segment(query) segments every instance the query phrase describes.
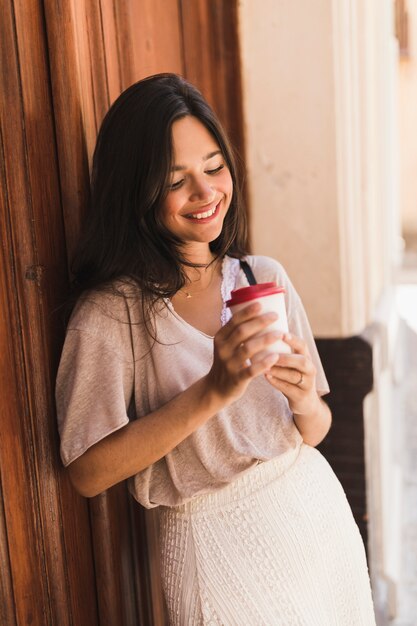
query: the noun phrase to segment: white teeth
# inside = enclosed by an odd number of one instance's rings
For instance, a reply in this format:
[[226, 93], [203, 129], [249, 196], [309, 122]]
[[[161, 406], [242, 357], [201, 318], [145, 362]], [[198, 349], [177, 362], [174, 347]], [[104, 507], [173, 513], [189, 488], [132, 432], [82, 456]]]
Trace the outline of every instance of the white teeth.
[[191, 217], [195, 219], [201, 219], [209, 217], [213, 215], [216, 209], [216, 205], [214, 208], [208, 211], [201, 213], [195, 214], [191, 214]]

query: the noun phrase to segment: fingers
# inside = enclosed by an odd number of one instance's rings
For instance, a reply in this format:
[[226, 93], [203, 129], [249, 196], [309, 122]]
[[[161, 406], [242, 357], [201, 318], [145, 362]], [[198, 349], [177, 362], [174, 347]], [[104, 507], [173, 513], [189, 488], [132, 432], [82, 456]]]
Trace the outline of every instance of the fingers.
[[310, 356], [306, 343], [301, 339], [288, 333], [283, 336], [283, 340], [290, 346], [293, 351], [291, 354], [280, 353], [279, 357], [269, 373], [272, 378], [271, 380], [274, 384], [279, 382], [280, 390], [284, 393], [288, 392], [288, 385], [302, 389], [308, 389], [315, 385], [316, 370]]
[[301, 388], [299, 388], [295, 385], [285, 381], [278, 378], [273, 377], [269, 372], [265, 375], [267, 379], [273, 387], [285, 395], [290, 401], [292, 400], [301, 398], [304, 392]]
[[[215, 336], [215, 345], [221, 357], [225, 359], [229, 358], [243, 343], [245, 346], [249, 339], [257, 335], [263, 331], [279, 317], [276, 313], [271, 313], [259, 314], [259, 306], [257, 303], [238, 312]], [[275, 340], [279, 337], [276, 335]], [[245, 357], [250, 359], [250, 356]]]
[[[281, 333], [275, 331], [274, 331], [260, 335], [257, 335], [240, 344], [232, 354], [229, 360], [229, 366], [231, 370], [238, 371], [243, 368], [246, 367], [253, 357], [266, 351], [270, 345], [276, 342], [281, 337]], [[268, 361], [270, 367], [274, 364], [278, 356], [276, 352], [274, 352]]]
[[276, 354], [272, 353], [268, 353], [262, 360], [256, 362], [249, 365], [243, 365], [237, 375], [242, 379], [251, 379], [262, 374], [268, 373], [271, 367], [274, 363], [276, 359]]
[[[212, 367], [207, 378], [212, 389], [222, 397], [227, 404], [241, 396], [244, 392], [251, 379], [257, 376], [262, 375], [269, 371], [276, 359], [276, 354], [266, 354], [263, 359], [252, 363], [244, 357], [248, 352], [241, 348], [240, 355], [236, 354], [231, 359], [225, 360], [219, 359], [215, 352]], [[266, 346], [268, 338], [263, 338], [264, 345]]]
[[284, 368], [277, 366], [275, 363], [271, 368], [269, 373], [272, 382], [279, 381], [279, 383], [283, 383], [302, 389], [309, 389], [314, 384], [316, 372], [314, 367], [308, 369], [308, 372], [304, 372], [300, 370]]
[[226, 341], [236, 327], [240, 323], [259, 315], [261, 308], [260, 303], [255, 303], [250, 305], [249, 305], [235, 314], [218, 332], [215, 336], [222, 341]]
[[[245, 385], [254, 377], [267, 372], [278, 357], [276, 353], [271, 354], [267, 352], [269, 346], [283, 335], [275, 330], [268, 331], [268, 326], [274, 322], [279, 316], [275, 313], [260, 314], [261, 309], [258, 303], [246, 307], [237, 313], [216, 335], [214, 339], [214, 357], [211, 378], [217, 386], [228, 389], [234, 394], [241, 385]], [[256, 359], [252, 362], [253, 355], [258, 355]]]
[[309, 377], [315, 377], [316, 373], [316, 370], [310, 358], [306, 356], [292, 354], [290, 355], [281, 353], [278, 358], [271, 371], [272, 375], [292, 384], [298, 385], [301, 381], [301, 374], [303, 377], [304, 381]]
[[291, 348], [293, 353], [308, 356], [310, 356], [309, 351], [307, 345], [304, 340], [290, 333], [285, 333], [282, 338], [284, 342], [288, 344]]

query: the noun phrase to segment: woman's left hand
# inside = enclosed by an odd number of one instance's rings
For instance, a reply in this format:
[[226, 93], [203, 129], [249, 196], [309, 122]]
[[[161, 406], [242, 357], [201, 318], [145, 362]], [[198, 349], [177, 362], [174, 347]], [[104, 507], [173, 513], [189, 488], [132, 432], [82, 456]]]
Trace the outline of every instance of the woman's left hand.
[[310, 415], [316, 412], [320, 403], [320, 399], [316, 391], [316, 369], [312, 362], [310, 354], [305, 341], [293, 335], [286, 333], [282, 338], [292, 349], [292, 354], [280, 353], [278, 360], [271, 368], [265, 376], [272, 386], [282, 392], [287, 398], [291, 409], [294, 414], [303, 415]]

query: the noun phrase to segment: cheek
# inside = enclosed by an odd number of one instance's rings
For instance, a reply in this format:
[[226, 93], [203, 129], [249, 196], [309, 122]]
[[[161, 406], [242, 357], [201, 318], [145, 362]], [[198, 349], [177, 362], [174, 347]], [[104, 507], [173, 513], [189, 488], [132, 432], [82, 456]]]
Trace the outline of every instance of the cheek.
[[178, 210], [177, 204], [173, 198], [168, 197], [163, 204], [161, 210], [161, 216], [164, 223], [169, 223], [174, 217]]

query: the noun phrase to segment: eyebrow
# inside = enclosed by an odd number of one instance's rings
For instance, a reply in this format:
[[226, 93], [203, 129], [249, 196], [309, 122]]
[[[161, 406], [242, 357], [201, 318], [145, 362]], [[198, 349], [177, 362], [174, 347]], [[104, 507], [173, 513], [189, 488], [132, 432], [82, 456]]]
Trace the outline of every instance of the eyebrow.
[[[206, 161], [219, 154], [223, 154], [221, 150], [217, 150], [212, 152], [211, 152], [206, 155], [202, 158], [202, 161]], [[179, 171], [187, 169], [186, 166], [180, 165], [176, 165], [171, 168], [171, 172], [178, 171]]]

